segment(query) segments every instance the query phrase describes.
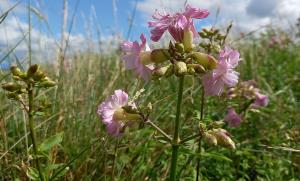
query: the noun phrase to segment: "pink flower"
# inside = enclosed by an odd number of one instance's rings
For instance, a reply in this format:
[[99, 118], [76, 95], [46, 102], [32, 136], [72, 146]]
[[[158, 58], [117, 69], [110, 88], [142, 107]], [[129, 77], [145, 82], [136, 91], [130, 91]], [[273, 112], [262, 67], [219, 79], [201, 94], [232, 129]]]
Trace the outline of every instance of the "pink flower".
[[122, 59], [125, 63], [125, 65], [126, 69], [133, 70], [146, 81], [150, 80], [151, 73], [154, 68], [152, 65], [147, 65], [152, 62], [150, 62], [150, 53], [151, 55], [150, 49], [146, 43], [146, 39], [143, 33], [140, 37], [141, 41], [141, 45], [136, 41], [133, 42], [129, 41], [125, 41], [121, 46], [122, 50], [127, 54], [122, 57]]
[[236, 113], [235, 109], [233, 108], [229, 108], [228, 111], [227, 115], [224, 117], [224, 121], [228, 123], [230, 127], [237, 127], [241, 124], [242, 120], [242, 116]]
[[119, 111], [122, 111], [122, 107], [126, 105], [128, 102], [128, 94], [125, 92], [121, 90], [115, 90], [114, 94], [109, 97], [103, 102], [98, 106], [98, 110], [97, 111], [98, 115], [102, 118], [102, 122], [106, 125], [107, 131], [111, 134], [115, 136], [121, 136], [123, 128], [126, 126], [125, 120], [120, 120], [116, 119], [115, 113]]
[[206, 18], [209, 14], [208, 10], [191, 7], [190, 5], [186, 5], [185, 10], [183, 13], [177, 13], [173, 14], [165, 13], [162, 14], [156, 11], [154, 15], [152, 16], [155, 21], [152, 21], [148, 22], [148, 26], [153, 28], [151, 31], [151, 39], [156, 42], [161, 38], [165, 31], [169, 30], [168, 31], [174, 39], [178, 42], [182, 42], [183, 40], [183, 36], [185, 28], [186, 29], [190, 30], [193, 32], [194, 36], [198, 35], [194, 25], [193, 18], [196, 19], [201, 19]]
[[225, 50], [222, 50], [220, 53], [219, 61], [216, 68], [211, 72], [210, 72], [203, 76], [202, 82], [204, 87], [205, 93], [206, 96], [215, 95], [220, 95], [224, 90], [224, 86], [233, 87], [238, 83], [238, 79], [239, 73], [233, 70], [238, 64], [238, 63], [240, 59], [239, 57], [240, 55], [238, 51], [230, 49], [231, 48], [225, 48]]
[[256, 91], [255, 96], [256, 97], [254, 103], [252, 104], [252, 108], [264, 107], [267, 106], [267, 105], [269, 101], [268, 96], [262, 94], [258, 92], [257, 93]]

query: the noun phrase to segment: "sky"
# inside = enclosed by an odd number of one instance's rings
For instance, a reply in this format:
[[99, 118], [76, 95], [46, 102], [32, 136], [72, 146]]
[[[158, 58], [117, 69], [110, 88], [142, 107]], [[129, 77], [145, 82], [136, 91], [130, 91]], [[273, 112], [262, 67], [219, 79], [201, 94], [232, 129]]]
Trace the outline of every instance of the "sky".
[[[173, 12], [184, 9], [185, 0], [68, 0], [68, 31], [75, 9], [77, 8], [70, 36], [70, 45], [74, 51], [82, 51], [88, 47], [87, 39], [97, 42], [98, 38], [97, 30], [99, 30], [102, 42], [111, 42], [117, 36], [126, 39], [137, 40], [142, 32], [149, 38], [149, 29], [147, 26], [147, 21], [151, 20], [151, 16], [156, 9], [159, 11]], [[259, 28], [264, 25], [271, 24], [284, 28], [295, 23], [297, 18], [300, 17], [300, 0], [187, 0], [187, 3], [200, 8], [207, 9], [210, 11], [210, 15], [207, 19], [196, 22], [197, 28], [209, 27], [216, 24], [220, 27], [225, 27], [232, 20], [235, 31], [246, 33]], [[32, 46], [38, 59], [38, 53], [41, 52], [40, 58], [53, 58], [53, 50], [57, 49], [56, 43], [58, 43], [61, 35], [63, 0], [30, 0], [32, 6], [38, 13], [32, 13]], [[22, 2], [7, 17], [4, 22], [0, 25], [0, 56], [20, 41], [28, 29], [27, 4], [29, 0], [19, 0]], [[0, 0], [0, 15], [16, 3], [18, 0]], [[16, 48], [16, 54], [23, 55], [26, 53], [27, 49], [26, 41], [24, 41]], [[129, 21], [132, 17], [136, 5], [136, 10], [130, 35], [128, 38], [129, 25]], [[38, 14], [46, 21], [41, 21], [36, 14]], [[220, 12], [216, 18], [217, 12]]]

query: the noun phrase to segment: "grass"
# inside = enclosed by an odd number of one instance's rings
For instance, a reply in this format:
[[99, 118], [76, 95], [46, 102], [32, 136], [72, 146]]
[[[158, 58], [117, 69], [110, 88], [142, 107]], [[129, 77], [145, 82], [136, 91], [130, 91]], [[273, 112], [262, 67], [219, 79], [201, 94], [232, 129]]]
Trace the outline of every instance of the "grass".
[[[146, 125], [141, 125], [127, 133], [123, 139], [118, 140], [108, 135], [96, 113], [97, 105], [116, 89], [126, 89], [132, 97], [137, 90], [144, 89], [142, 104], [152, 102], [153, 107], [152, 120], [170, 135], [173, 131], [173, 121], [175, 117], [177, 80], [173, 77], [147, 84], [137, 78], [129, 72], [125, 71], [120, 61], [120, 52], [114, 49], [110, 54], [92, 53], [82, 53], [73, 57], [70, 65], [65, 68], [60, 88], [54, 88], [41, 92], [39, 99], [44, 99], [52, 103], [52, 108], [48, 110], [46, 115], [35, 118], [36, 124], [37, 139], [39, 143], [57, 133], [64, 132], [63, 140], [60, 145], [51, 149], [50, 156], [50, 163], [65, 163], [69, 168], [62, 180], [109, 180], [112, 174], [115, 180], [167, 180], [171, 155], [170, 146], [163, 141], [152, 128]], [[201, 157], [200, 167], [202, 180], [300, 180], [300, 173], [300, 119], [300, 74], [299, 70], [300, 60], [299, 43], [290, 43], [282, 47], [276, 46], [272, 48], [268, 47], [269, 34], [264, 34], [259, 37], [237, 42], [235, 47], [240, 50], [243, 60], [239, 68], [243, 80], [255, 79], [262, 90], [270, 96], [270, 104], [265, 108], [255, 112], [249, 112], [241, 127], [230, 129], [238, 148], [233, 152], [222, 148], [210, 147], [203, 142], [201, 156], [190, 150], [197, 150], [197, 142], [191, 141], [187, 142], [187, 146], [179, 149], [180, 154], [177, 167], [182, 180], [194, 180], [196, 174], [195, 170], [197, 158]], [[0, 128], [0, 176], [1, 180], [24, 180], [26, 176], [26, 166], [33, 161], [30, 158], [31, 151], [26, 148], [31, 142], [27, 140], [26, 117], [24, 111], [16, 104], [6, 98], [4, 92], [0, 90], [1, 107]], [[182, 137], [190, 136], [192, 131], [197, 130], [200, 112], [191, 110], [199, 110], [201, 97], [199, 81], [186, 76], [181, 117]], [[221, 98], [208, 98], [205, 103], [204, 121], [222, 119], [226, 110]], [[49, 63], [41, 65], [52, 78], [58, 80], [58, 68]], [[9, 81], [11, 77], [5, 76], [7, 72], [1, 71], [0, 75], [1, 81]]]

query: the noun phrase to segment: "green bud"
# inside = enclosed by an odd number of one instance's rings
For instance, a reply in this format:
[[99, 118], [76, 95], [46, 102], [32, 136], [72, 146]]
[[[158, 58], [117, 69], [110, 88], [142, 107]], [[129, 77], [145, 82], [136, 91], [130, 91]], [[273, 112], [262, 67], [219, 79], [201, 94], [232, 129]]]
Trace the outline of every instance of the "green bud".
[[175, 43], [175, 47], [176, 49], [179, 53], [183, 53], [184, 51], [184, 45], [181, 43]]
[[6, 94], [6, 95], [8, 99], [19, 100], [21, 99], [20, 95], [16, 94], [18, 93], [11, 92], [9, 93]]
[[39, 69], [38, 69], [33, 76], [33, 79], [37, 81], [41, 81], [40, 80], [45, 78], [46, 76], [44, 72], [43, 72]]
[[190, 30], [186, 29], [185, 28], [184, 33], [183, 43], [185, 51], [188, 52], [192, 51], [194, 45], [193, 44], [193, 32]]
[[208, 132], [205, 132], [203, 136], [204, 140], [209, 144], [215, 146], [217, 146], [218, 142], [217, 143], [217, 138], [212, 134]]
[[206, 54], [198, 52], [194, 52], [192, 55], [193, 59], [196, 61], [205, 68], [211, 70], [215, 68], [216, 68], [217, 62], [217, 61], [213, 56]]
[[199, 32], [199, 36], [202, 38], [208, 38], [207, 34], [204, 32]]
[[28, 70], [27, 71], [27, 76], [30, 78], [38, 71], [39, 67], [39, 65], [35, 64], [31, 66], [30, 66]]
[[12, 92], [16, 91], [21, 89], [21, 85], [11, 82], [7, 83], [3, 83], [1, 86], [4, 90]]
[[40, 87], [49, 88], [47, 87], [52, 87], [56, 85], [56, 82], [55, 82], [51, 80], [47, 77], [46, 78], [45, 77], [39, 85]]
[[229, 148], [234, 149], [235, 149], [235, 144], [232, 140], [228, 135], [228, 132], [226, 130], [219, 128], [218, 129], [214, 129], [212, 130], [212, 134], [216, 137], [218, 145]]
[[154, 63], [161, 63], [170, 59], [170, 55], [168, 51], [168, 49], [154, 49], [153, 51], [152, 49], [151, 56], [151, 61]]
[[166, 65], [168, 66], [160, 67], [159, 67], [153, 70], [152, 74], [153, 78], [158, 78], [163, 77], [166, 73], [170, 66], [171, 65]]
[[188, 66], [187, 64], [188, 68], [193, 68], [195, 72], [201, 74], [201, 73], [205, 73], [205, 69], [202, 65], [196, 64], [188, 64]]
[[14, 77], [15, 76], [19, 77], [24, 74], [17, 66], [11, 66], [10, 70]]
[[141, 120], [141, 116], [138, 114], [127, 113], [125, 110], [126, 109], [120, 108], [118, 109], [114, 112], [114, 113], [113, 117], [117, 120], [130, 121], [137, 121]]
[[177, 61], [174, 65], [174, 71], [177, 76], [180, 76], [185, 74], [186, 72], [187, 74], [187, 67], [186, 63], [181, 61]]
[[149, 113], [152, 112], [153, 109], [152, 104], [150, 101], [147, 106], [147, 110]]
[[189, 67], [188, 65], [188, 72], [187, 70], [188, 74], [193, 75], [195, 74], [195, 69], [193, 67]]

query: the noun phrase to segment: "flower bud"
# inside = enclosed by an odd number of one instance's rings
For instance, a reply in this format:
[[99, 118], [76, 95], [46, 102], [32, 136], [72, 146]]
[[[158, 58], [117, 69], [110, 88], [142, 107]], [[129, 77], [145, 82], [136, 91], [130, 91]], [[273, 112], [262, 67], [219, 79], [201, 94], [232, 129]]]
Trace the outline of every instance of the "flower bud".
[[127, 121], [136, 121], [141, 120], [141, 116], [138, 114], [127, 113], [125, 110], [126, 109], [120, 108], [115, 111], [113, 117], [114, 115], [114, 119], [118, 120]]
[[216, 68], [217, 64], [217, 61], [213, 56], [206, 54], [198, 52], [194, 52], [192, 55], [192, 56], [194, 59], [196, 61], [205, 68], [211, 70], [215, 68]]
[[168, 51], [168, 49], [154, 49], [153, 51], [152, 49], [151, 56], [151, 61], [154, 63], [161, 63], [170, 59], [170, 55]]
[[205, 132], [203, 136], [204, 140], [209, 144], [215, 146], [216, 146], [218, 142], [217, 143], [217, 138], [212, 134], [208, 133], [210, 132]]
[[14, 77], [15, 76], [19, 77], [24, 74], [17, 66], [11, 66], [10, 70]]
[[216, 137], [218, 145], [225, 147], [232, 148], [230, 149], [235, 149], [235, 144], [228, 135], [228, 132], [226, 130], [222, 129], [218, 128], [220, 129], [213, 129], [213, 132], [212, 132], [215, 137]]
[[7, 83], [3, 83], [1, 86], [4, 90], [12, 92], [16, 91], [21, 89], [21, 85], [11, 82]]
[[202, 38], [207, 38], [208, 37], [206, 33], [204, 32], [199, 32], [199, 36]]
[[177, 76], [180, 76], [185, 74], [186, 72], [187, 74], [187, 67], [186, 63], [181, 61], [177, 61], [174, 65], [174, 71]]
[[167, 71], [170, 66], [171, 65], [167, 65], [167, 66], [155, 68], [152, 72], [153, 79], [154, 78], [158, 78], [163, 77], [166, 73]]
[[181, 43], [175, 43], [175, 47], [176, 49], [179, 53], [183, 53], [184, 51], [184, 45]]
[[205, 73], [205, 68], [202, 66], [198, 64], [189, 64], [187, 65], [189, 70], [189, 68], [193, 68], [195, 71], [195, 72], [200, 74], [201, 73]]
[[183, 43], [185, 51], [190, 52], [193, 48], [193, 32], [191, 30], [187, 29], [186, 30], [185, 28], [184, 33]]
[[45, 78], [46, 76], [44, 72], [42, 72], [39, 68], [33, 76], [33, 79], [37, 81], [41, 81], [40, 80]]
[[27, 71], [27, 76], [30, 78], [38, 71], [39, 67], [39, 65], [35, 64], [31, 66], [30, 66], [28, 70]]
[[49, 88], [47, 87], [52, 87], [56, 85], [56, 82], [55, 82], [51, 80], [47, 77], [45, 77], [39, 85], [40, 87]]
[[141, 64], [145, 65], [152, 64], [151, 56], [151, 52], [149, 51], [144, 51], [146, 52], [141, 52], [140, 54], [140, 58]]
[[21, 96], [14, 92], [9, 92], [11, 93], [7, 93], [6, 95], [8, 99], [19, 100], [21, 99]]
[[193, 75], [195, 74], [195, 69], [193, 67], [189, 67], [188, 65], [188, 71], [187, 69], [188, 74]]

